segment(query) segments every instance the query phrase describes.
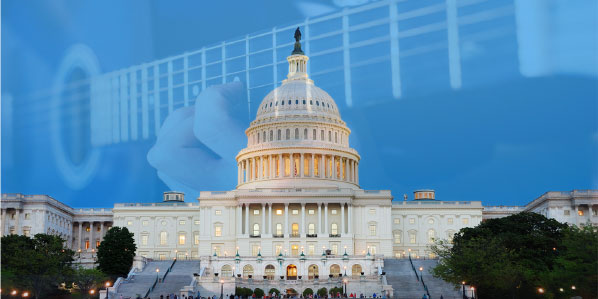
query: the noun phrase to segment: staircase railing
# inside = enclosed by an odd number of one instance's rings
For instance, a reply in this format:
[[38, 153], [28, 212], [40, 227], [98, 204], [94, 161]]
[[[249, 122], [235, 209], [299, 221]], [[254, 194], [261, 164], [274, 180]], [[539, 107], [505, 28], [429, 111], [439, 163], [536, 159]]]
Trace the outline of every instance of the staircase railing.
[[[155, 287], [159, 280], [159, 275], [156, 275], [156, 278], [153, 283], [145, 294], [143, 298], [147, 298], [151, 292], [155, 289]], [[162, 277], [162, 280], [163, 282], [167, 275], [169, 273], [176, 262], [176, 257], [167, 269]]]
[[416, 277], [418, 281], [419, 281], [423, 284], [422, 285], [428, 296], [428, 298], [431, 298], [429, 291], [429, 290], [423, 279], [423, 273], [420, 275], [419, 276], [417, 272], [410, 255], [409, 257], [409, 261]]

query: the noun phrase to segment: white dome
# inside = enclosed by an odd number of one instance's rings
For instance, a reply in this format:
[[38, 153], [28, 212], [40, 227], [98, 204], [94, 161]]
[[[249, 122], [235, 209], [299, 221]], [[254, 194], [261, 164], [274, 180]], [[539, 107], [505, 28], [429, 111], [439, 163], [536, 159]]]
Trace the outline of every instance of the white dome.
[[317, 115], [340, 118], [338, 108], [335, 102], [329, 94], [309, 81], [305, 80], [286, 81], [279, 87], [271, 91], [263, 100], [258, 109], [257, 113], [256, 120], [271, 117], [293, 114]]

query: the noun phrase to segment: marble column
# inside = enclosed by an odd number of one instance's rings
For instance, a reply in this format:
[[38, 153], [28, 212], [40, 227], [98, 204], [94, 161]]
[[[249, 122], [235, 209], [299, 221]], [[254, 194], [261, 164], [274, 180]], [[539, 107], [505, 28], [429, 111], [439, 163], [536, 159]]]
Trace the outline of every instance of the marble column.
[[304, 177], [304, 155], [302, 152], [300, 155], [300, 162], [299, 173], [299, 177]]
[[273, 234], [272, 231], [273, 227], [272, 220], [272, 203], [269, 203], [268, 205], [269, 211], [268, 209], [269, 221], [269, 234]]
[[324, 203], [324, 234], [327, 236], [329, 234], [328, 219], [328, 203]]
[[265, 234], [266, 229], [265, 216], [265, 203], [262, 203], [262, 216], [260, 233], [261, 235]]
[[244, 166], [244, 170], [245, 176], [243, 181], [246, 182], [250, 181], [249, 180], [249, 164], [247, 159], [243, 161]]
[[259, 159], [258, 168], [258, 178], [259, 180], [263, 179], [263, 159], [260, 155]]
[[344, 175], [344, 176], [343, 180], [346, 181], [348, 180], [348, 159], [345, 158], [344, 161], [343, 165], [344, 165], [343, 171]]
[[314, 155], [312, 152], [311, 156], [309, 168], [309, 175], [310, 177], [314, 177]]
[[21, 234], [20, 223], [20, 211], [21, 210], [17, 209], [15, 211], [15, 230], [17, 235], [19, 235]]
[[93, 249], [95, 248], [94, 231], [94, 225], [92, 220], [90, 223], [90, 232], [89, 239], [90, 245], [89, 249]]
[[0, 237], [5, 235], [6, 217], [6, 209], [1, 209], [1, 216], [0, 233]]
[[341, 203], [341, 235], [345, 234], [345, 203]]
[[348, 225], [347, 229], [349, 235], [350, 234], [352, 233], [352, 223], [353, 225], [352, 216], [352, 204], [348, 204]]
[[288, 210], [288, 203], [285, 203], [285, 208], [284, 212], [285, 216], [285, 226], [284, 230], [286, 231], [286, 237], [289, 237], [290, 235], [289, 223]]
[[301, 203], [301, 236], [303, 237], [305, 234], [305, 203]]
[[295, 162], [294, 155], [292, 152], [290, 155], [289, 153], [290, 163], [290, 177], [294, 177], [295, 175]]
[[321, 204], [322, 203], [317, 203], [318, 209], [318, 226], [317, 231], [320, 231], [318, 232], [323, 233], [322, 224]]
[[103, 236], [104, 236], [103, 232], [104, 228], [104, 222], [102, 222], [104, 221], [100, 222], [100, 242], [104, 241], [103, 240]]
[[245, 235], [248, 235], [249, 233], [249, 204], [245, 204]]
[[77, 245], [78, 250], [81, 250], [82, 248], [82, 222], [79, 222], [78, 231], [78, 247]]
[[356, 161], [355, 169], [356, 168], [355, 172], [356, 174], [356, 184], [359, 184], [359, 165]]
[[283, 155], [281, 154], [279, 154], [279, 163], [278, 161], [279, 176], [277, 176], [281, 178], [284, 177], [284, 171], [283, 166], [284, 162], [283, 159]]
[[238, 235], [242, 235], [242, 213], [242, 204], [238, 204], [237, 206], [236, 213], [236, 219], [237, 229], [236, 234]]

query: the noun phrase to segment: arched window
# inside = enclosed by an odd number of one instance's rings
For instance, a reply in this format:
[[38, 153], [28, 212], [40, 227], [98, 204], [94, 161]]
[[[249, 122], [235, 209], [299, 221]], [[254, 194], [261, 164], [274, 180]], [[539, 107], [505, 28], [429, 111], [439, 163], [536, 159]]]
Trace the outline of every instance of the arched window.
[[297, 128], [295, 128], [295, 139], [299, 139], [299, 129]]
[[286, 140], [290, 140], [290, 129], [286, 129]]
[[361, 265], [357, 264], [356, 264], [351, 267], [352, 272], [352, 276], [357, 277], [361, 275], [362, 269]]
[[436, 234], [434, 230], [433, 229], [429, 229], [431, 230], [428, 230], [428, 242], [430, 243], [434, 243], [434, 239], [436, 238]]
[[304, 134], [303, 139], [306, 139], [304, 140], [308, 139], [308, 129], [306, 129], [308, 128], [304, 129]]
[[221, 269], [221, 276], [224, 277], [232, 277], [233, 275], [232, 271], [232, 267], [229, 265], [223, 265]]
[[259, 236], [260, 234], [260, 227], [258, 223], [254, 223], [253, 228], [253, 235], [255, 236]]
[[313, 223], [309, 223], [308, 226], [308, 234], [313, 235], [315, 234], [315, 224]]
[[248, 278], [249, 275], [253, 275], [253, 267], [250, 265], [245, 265], [243, 268], [243, 276], [244, 278]]
[[330, 266], [330, 274], [334, 276], [332, 277], [338, 277], [340, 273], [340, 266], [338, 264], [334, 264]]
[[278, 129], [277, 136], [277, 140], [281, 140], [281, 131], [282, 130]]
[[319, 276], [319, 270], [317, 265], [313, 264], [308, 267], [308, 279], [313, 279], [317, 276]]
[[336, 223], [332, 223], [331, 226], [331, 234], [336, 235], [338, 234], [338, 225]]
[[270, 264], [266, 266], [265, 269], [264, 273], [268, 280], [274, 280], [275, 276], [275, 267], [272, 265]]

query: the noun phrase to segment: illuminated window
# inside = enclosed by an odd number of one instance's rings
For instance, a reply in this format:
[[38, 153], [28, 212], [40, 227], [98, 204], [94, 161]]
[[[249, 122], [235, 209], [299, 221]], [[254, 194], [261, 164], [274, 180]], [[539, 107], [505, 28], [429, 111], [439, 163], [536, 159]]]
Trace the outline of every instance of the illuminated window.
[[160, 245], [166, 245], [167, 243], [167, 236], [168, 236], [167, 232], [163, 231], [160, 234]]
[[253, 228], [253, 235], [256, 236], [260, 235], [260, 228], [258, 223], [254, 223]]
[[314, 176], [319, 176], [319, 159], [320, 158], [316, 157], [314, 159]]
[[308, 161], [307, 157], [304, 157], [303, 161], [304, 165], [304, 174], [302, 175], [307, 176], [309, 175], [309, 159]]
[[89, 249], [90, 247], [90, 242], [91, 241], [87, 240], [85, 242], [85, 249]]
[[309, 223], [308, 226], [308, 234], [312, 234], [311, 235], [315, 234], [315, 224], [313, 223]]
[[[85, 228], [86, 232], [90, 232], [90, 227], [89, 226]], [[128, 225], [131, 225], [133, 223], [130, 221], [128, 221]]]
[[434, 219], [430, 218], [429, 220], [428, 218], [428, 223], [430, 224], [434, 224]]
[[373, 214], [372, 215], [376, 214], [376, 210], [374, 209], [369, 209], [369, 214]]
[[200, 225], [200, 220], [194, 220], [194, 224], [196, 225]]
[[148, 240], [149, 236], [147, 235], [142, 235], [141, 238], [141, 244], [145, 246], [146, 245], [148, 245]]
[[294, 236], [298, 236], [299, 234], [299, 225], [297, 223], [293, 223], [292, 226], [292, 235]]
[[282, 235], [282, 225], [281, 223], [277, 223], [276, 226], [276, 234], [278, 235]]
[[584, 214], [585, 213], [581, 210], [577, 210], [579, 211], [577, 212], [579, 216], [583, 216]]
[[370, 253], [373, 255], [375, 255], [377, 252], [377, 246], [373, 245], [370, 245], [369, 248]]
[[232, 267], [229, 265], [224, 265], [221, 269], [221, 273], [222, 277], [231, 277], [232, 275]]
[[255, 209], [254, 211], [253, 209], [253, 214], [255, 215], [259, 215], [260, 214], [260, 210], [259, 209]]
[[185, 245], [186, 239], [186, 235], [184, 233], [180, 233], [179, 236], [179, 245]]
[[282, 215], [283, 213], [284, 212], [280, 209], [279, 209], [277, 210], [276, 211], [276, 215]]
[[369, 234], [370, 236], [374, 236], [376, 235], [377, 225], [375, 223], [371, 223], [370, 225], [369, 223]]
[[464, 225], [468, 225], [469, 221], [469, 219], [467, 218], [463, 218], [462, 221], [463, 226]]
[[186, 223], [186, 221], [184, 220], [180, 220], [179, 223], [179, 225], [185, 225]]
[[410, 232], [409, 233], [409, 243], [412, 244], [416, 244], [416, 232], [412, 232], [414, 231]]
[[401, 244], [401, 242], [402, 236], [401, 231], [395, 231], [394, 233], [393, 231], [394, 243], [397, 244]]
[[288, 156], [283, 158], [284, 160], [284, 175], [286, 176], [290, 176], [290, 159]]
[[199, 245], [199, 233], [197, 232], [195, 233], [194, 234], [194, 243], [195, 245]]
[[331, 254], [334, 255], [338, 255], [338, 249], [339, 245], [337, 243], [333, 243], [332, 245], [331, 243]]
[[309, 245], [308, 246], [308, 255], [314, 255], [315, 253], [315, 245], [311, 244]]
[[100, 241], [98, 240], [96, 240], [96, 247], [97, 249], [100, 245]]
[[293, 209], [292, 212], [293, 215], [298, 215], [299, 213], [300, 212], [296, 209]]
[[214, 231], [214, 235], [218, 237], [222, 236], [222, 224], [215, 224]]
[[336, 223], [332, 223], [331, 226], [331, 234], [335, 235], [338, 234], [338, 225]]
[[220, 210], [215, 210], [215, 215], [221, 215], [222, 213], [222, 211]]
[[148, 221], [147, 220], [143, 220], [142, 223], [143, 226], [148, 226]]
[[415, 219], [414, 218], [410, 218], [409, 220], [409, 224], [414, 224], [415, 223]]
[[332, 209], [331, 212], [332, 215], [336, 215], [337, 214], [337, 210], [336, 209]]
[[430, 243], [434, 243], [435, 235], [435, 231], [433, 229], [429, 229], [431, 230], [428, 230], [428, 242]]
[[400, 218], [394, 218], [393, 222], [394, 220], [394, 224], [400, 224]]
[[452, 225], [453, 223], [453, 218], [448, 218], [447, 223], [448, 221], [448, 224]]
[[315, 214], [315, 210], [313, 209], [309, 209], [308, 212], [309, 215], [314, 215]]

